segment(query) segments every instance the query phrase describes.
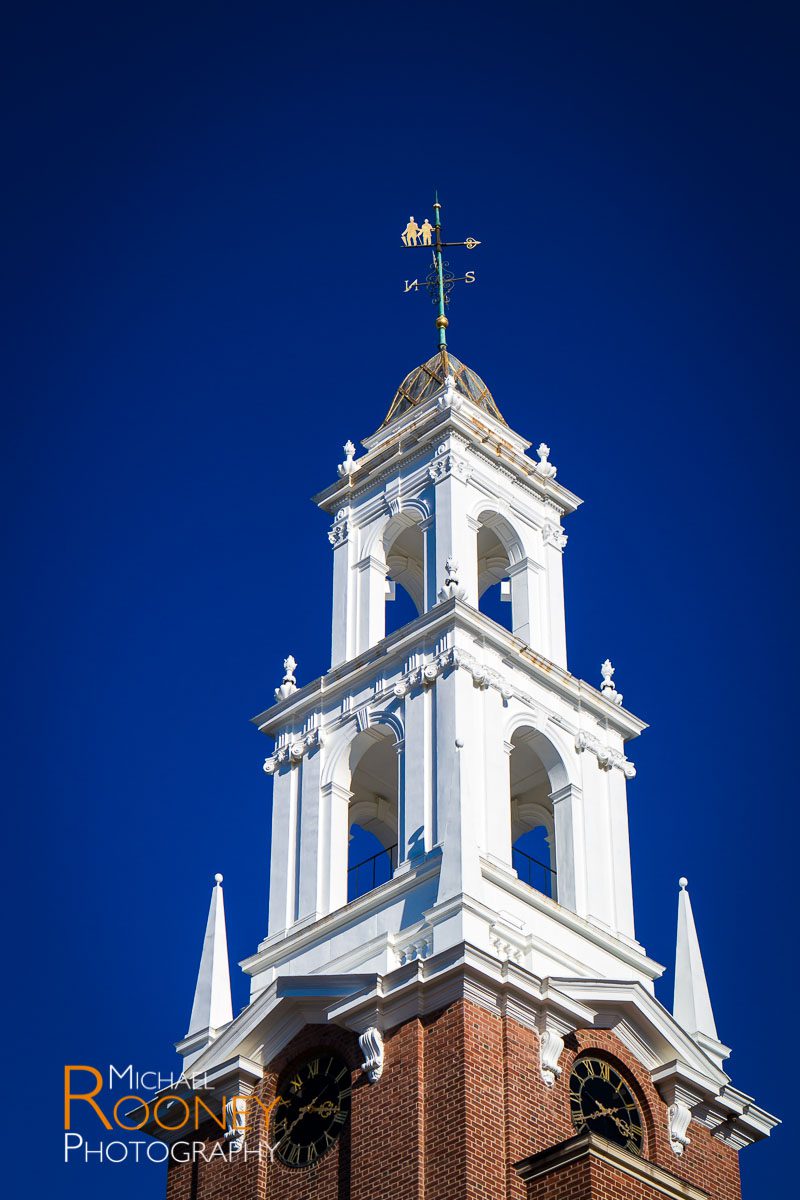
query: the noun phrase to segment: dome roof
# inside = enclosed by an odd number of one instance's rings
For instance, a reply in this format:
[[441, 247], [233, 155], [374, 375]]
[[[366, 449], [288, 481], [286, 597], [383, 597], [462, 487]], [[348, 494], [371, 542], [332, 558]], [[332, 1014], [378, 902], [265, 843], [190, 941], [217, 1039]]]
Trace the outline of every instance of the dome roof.
[[447, 374], [454, 376], [456, 390], [495, 418], [505, 423], [487, 386], [477, 374], [447, 351], [443, 349], [426, 362], [409, 373], [398, 388], [382, 427], [386, 425], [410, 409], [419, 405], [439, 391], [445, 384]]

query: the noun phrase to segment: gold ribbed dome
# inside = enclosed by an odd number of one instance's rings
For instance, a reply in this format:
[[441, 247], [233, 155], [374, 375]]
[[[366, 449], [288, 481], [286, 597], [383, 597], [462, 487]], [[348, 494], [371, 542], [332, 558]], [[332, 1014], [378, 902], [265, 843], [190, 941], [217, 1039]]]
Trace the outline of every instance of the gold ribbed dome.
[[442, 388], [449, 373], [454, 377], [456, 390], [497, 419], [506, 424], [487, 386], [477, 374], [447, 351], [440, 351], [425, 363], [411, 371], [402, 382], [395, 395], [382, 427], [403, 414], [410, 408], [418, 406]]

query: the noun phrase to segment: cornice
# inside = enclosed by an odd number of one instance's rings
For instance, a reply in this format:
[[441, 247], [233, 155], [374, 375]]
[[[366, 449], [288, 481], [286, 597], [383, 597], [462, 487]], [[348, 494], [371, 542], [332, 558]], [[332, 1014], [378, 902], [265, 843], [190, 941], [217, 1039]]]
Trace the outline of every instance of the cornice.
[[553, 980], [559, 988], [596, 1010], [606, 1014], [610, 1027], [615, 1027], [634, 1008], [646, 1022], [652, 1035], [658, 1040], [673, 1047], [676, 1054], [663, 1062], [644, 1064], [658, 1074], [658, 1083], [662, 1087], [668, 1078], [690, 1079], [695, 1087], [707, 1097], [719, 1094], [730, 1082], [729, 1077], [676, 1021], [663, 1005], [638, 982], [624, 979], [583, 979], [560, 977]]
[[[252, 719], [261, 732], [274, 736], [283, 728], [301, 725], [313, 712], [317, 721], [324, 702], [335, 703], [340, 695], [351, 694], [363, 687], [377, 674], [395, 669], [411, 651], [418, 653], [421, 635], [427, 636], [430, 642], [457, 628], [479, 637], [503, 658], [545, 688], [554, 692], [568, 703], [577, 713], [586, 712], [596, 719], [602, 727], [614, 731], [625, 741], [639, 735], [648, 726], [627, 709], [611, 704], [598, 690], [538, 653], [488, 617], [458, 599], [442, 602], [354, 658], [333, 668], [326, 674], [308, 683]], [[554, 716], [554, 721], [575, 737], [579, 727]], [[519, 687], [510, 680], [502, 680], [512, 695]], [[488, 667], [486, 672], [501, 678], [501, 673]]]
[[[768, 1135], [778, 1122], [730, 1085], [728, 1077], [710, 1062], [646, 988], [629, 981], [540, 977], [511, 960], [501, 960], [464, 941], [438, 954], [416, 958], [382, 975], [375, 972], [284, 976], [271, 983], [190, 1065], [193, 1076], [223, 1079], [225, 1063], [247, 1062], [249, 1071], [263, 1069], [305, 1023], [331, 1021], [359, 1034], [374, 1026], [383, 1032], [414, 1016], [433, 1013], [462, 998], [498, 1014], [504, 1014], [539, 1033], [543, 1070], [557, 1073], [560, 1041], [569, 1030], [612, 1028], [627, 1046], [638, 1043], [629, 1033], [634, 1030], [647, 1054], [633, 1052], [661, 1089], [675, 1076], [683, 1100], [701, 1097], [692, 1115], [728, 1144], [742, 1146]], [[608, 1000], [612, 1003], [613, 1020], [609, 1020]]]
[[529, 488], [539, 499], [552, 501], [565, 513], [572, 513], [582, 503], [581, 499], [562, 485], [537, 473], [536, 464], [523, 453], [530, 443], [514, 434], [502, 436], [492, 427], [494, 423], [481, 412], [480, 419], [470, 410], [480, 411], [466, 399], [461, 409], [439, 408], [435, 397], [419, 409], [416, 420], [408, 426], [398, 426], [391, 439], [380, 444], [357, 462], [352, 473], [338, 479], [313, 497], [314, 502], [326, 511], [333, 512], [378, 483], [388, 469], [396, 470], [402, 462], [415, 460], [421, 451], [450, 432], [456, 433], [466, 440], [472, 451], [481, 455], [486, 461], [507, 471], [515, 482]]

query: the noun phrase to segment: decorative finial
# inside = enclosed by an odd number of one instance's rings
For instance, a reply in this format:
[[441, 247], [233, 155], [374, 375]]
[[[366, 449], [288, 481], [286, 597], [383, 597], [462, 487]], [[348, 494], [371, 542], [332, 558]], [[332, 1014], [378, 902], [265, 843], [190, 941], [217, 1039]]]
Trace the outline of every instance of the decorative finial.
[[465, 589], [459, 585], [458, 577], [459, 565], [457, 560], [450, 555], [446, 560], [446, 576], [444, 586], [439, 590], [438, 597], [440, 602], [455, 598], [461, 600], [465, 599], [466, 595]]
[[220, 885], [223, 881], [223, 875], [220, 873], [216, 873], [214, 877], [217, 885]]
[[281, 686], [275, 689], [275, 700], [279, 701], [286, 698], [297, 690], [296, 681], [294, 673], [298, 665], [291, 653], [284, 661], [283, 665], [285, 674]]
[[338, 465], [338, 473], [340, 477], [348, 476], [352, 475], [355, 469], [354, 457], [356, 448], [352, 441], [348, 440], [343, 447], [346, 457], [344, 462]]
[[617, 691], [612, 678], [615, 672], [615, 669], [608, 658], [601, 664], [601, 672], [602, 676], [601, 691], [604, 697], [616, 705], [621, 706], [623, 701], [623, 695]]
[[681, 890], [685, 890], [688, 886], [688, 880], [685, 876], [681, 876], [679, 880], [679, 886]]
[[471, 251], [481, 243], [470, 236], [463, 242], [450, 243], [442, 241], [441, 206], [436, 193], [434, 204], [434, 224], [427, 217], [420, 225], [412, 215], [401, 233], [402, 245], [407, 248], [421, 247], [432, 249], [433, 269], [420, 286], [420, 279], [405, 280], [405, 292], [419, 291], [421, 285], [428, 291], [437, 307], [436, 327], [438, 331], [438, 343], [440, 351], [446, 351], [446, 332], [449, 323], [445, 311], [453, 287], [456, 282], [476, 283], [475, 271], [467, 271], [464, 276], [456, 277], [448, 270], [449, 264], [443, 260], [443, 249], [455, 246], [464, 246]]
[[557, 468], [549, 462], [550, 448], [546, 443], [541, 442], [536, 451], [540, 461], [534, 465], [534, 470], [541, 476], [548, 479], [555, 478], [557, 472]]
[[448, 370], [445, 376], [444, 387], [438, 401], [438, 408], [443, 409], [451, 408], [457, 412], [462, 406], [463, 402], [463, 396], [457, 391], [455, 376]]

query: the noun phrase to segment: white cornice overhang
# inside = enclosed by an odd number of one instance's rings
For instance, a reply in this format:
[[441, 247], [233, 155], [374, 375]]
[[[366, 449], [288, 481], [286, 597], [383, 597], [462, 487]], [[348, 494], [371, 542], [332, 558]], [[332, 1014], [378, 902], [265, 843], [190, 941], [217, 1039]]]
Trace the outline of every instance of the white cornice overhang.
[[722, 1140], [738, 1147], [767, 1136], [778, 1122], [730, 1084], [729, 1077], [719, 1069], [642, 985], [626, 981], [539, 977], [509, 960], [501, 960], [463, 942], [429, 958], [416, 960], [387, 973], [287, 976], [274, 980], [191, 1065], [192, 1076], [217, 1088], [245, 1065], [248, 1086], [305, 1025], [332, 1022], [359, 1034], [373, 1024], [384, 1032], [415, 1016], [431, 1014], [462, 998], [499, 1015], [505, 1015], [540, 1033], [553, 1020], [559, 1029], [612, 1029], [647, 1071], [664, 1096], [676, 1083], [694, 1106], [694, 1114]]
[[[199, 1108], [201, 1118], [208, 1116], [204, 1109], [210, 1109], [218, 1118], [224, 1110], [226, 1102], [233, 1097], [250, 1095], [263, 1076], [263, 1070], [259, 1064], [248, 1058], [238, 1054], [224, 1061], [217, 1061], [213, 1067], [201, 1073], [194, 1071], [194, 1067], [189, 1068], [174, 1085], [161, 1090], [146, 1103], [138, 1105], [124, 1114], [125, 1119], [132, 1122], [131, 1128], [137, 1128], [156, 1140], [169, 1144], [192, 1139], [197, 1133], [192, 1123], [171, 1129], [164, 1127], [171, 1119], [170, 1101], [185, 1102], [193, 1109], [195, 1095], [199, 1095], [205, 1108]], [[158, 1121], [153, 1114], [153, 1110], [160, 1100], [163, 1107]]]
[[681, 1070], [688, 1070], [699, 1085], [702, 1080], [707, 1095], [716, 1095], [729, 1081], [729, 1077], [676, 1021], [658, 1000], [638, 982], [626, 980], [563, 978], [553, 979], [554, 984], [571, 996], [592, 1008], [595, 1013], [595, 1025], [600, 1028], [618, 1029], [635, 1011], [639, 1036], [645, 1038], [640, 1044], [627, 1047], [652, 1071], [681, 1063]]
[[648, 726], [629, 711], [608, 701], [598, 690], [539, 654], [487, 616], [458, 600], [448, 600], [434, 607], [360, 655], [330, 670], [327, 674], [312, 681], [252, 719], [261, 732], [274, 737], [282, 729], [304, 721], [308, 713], [355, 691], [374, 675], [379, 665], [384, 672], [401, 664], [405, 656], [418, 652], [421, 634], [432, 640], [454, 628], [469, 631], [533, 679], [565, 699], [579, 713], [589, 713], [605, 727], [618, 733], [625, 742], [638, 735]]
[[313, 497], [314, 502], [325, 511], [334, 512], [373, 487], [387, 473], [450, 433], [459, 434], [477, 453], [485, 455], [492, 463], [499, 463], [522, 485], [528, 487], [543, 500], [551, 501], [563, 514], [573, 513], [583, 501], [562, 485], [537, 473], [536, 464], [524, 454], [530, 444], [466, 398], [458, 410], [451, 407], [440, 408], [437, 397], [433, 397], [418, 409], [412, 410], [386, 430], [386, 438], [374, 444], [374, 436], [364, 440], [364, 445], [374, 446], [367, 455], [357, 461], [352, 474], [343, 476]]
[[699, 1042], [684, 1030], [664, 1007], [637, 982], [562, 978], [552, 980], [561, 990], [595, 1010], [597, 1027], [613, 1028], [625, 1045], [650, 1071], [652, 1079], [667, 1104], [677, 1099], [691, 1109], [693, 1117], [709, 1128], [717, 1138], [738, 1149], [768, 1135], [781, 1121], [757, 1105], [751, 1097], [733, 1087], [728, 1076]]

